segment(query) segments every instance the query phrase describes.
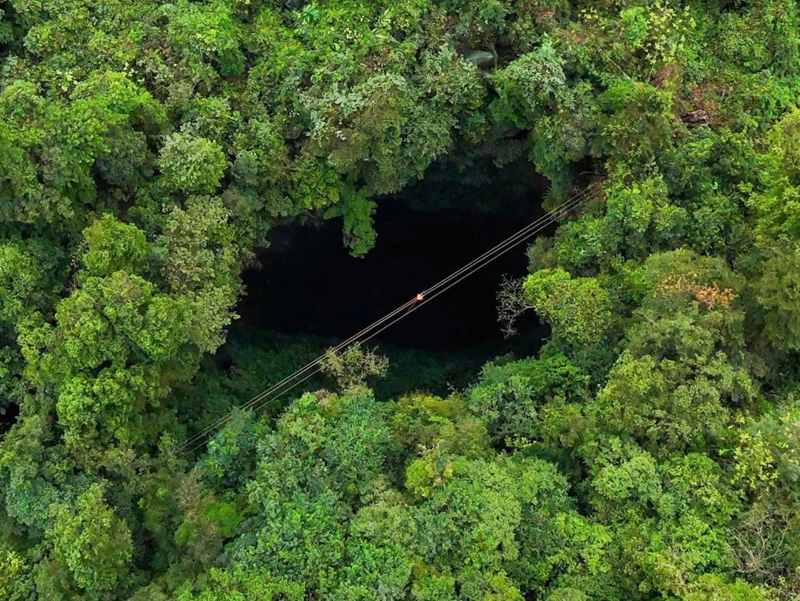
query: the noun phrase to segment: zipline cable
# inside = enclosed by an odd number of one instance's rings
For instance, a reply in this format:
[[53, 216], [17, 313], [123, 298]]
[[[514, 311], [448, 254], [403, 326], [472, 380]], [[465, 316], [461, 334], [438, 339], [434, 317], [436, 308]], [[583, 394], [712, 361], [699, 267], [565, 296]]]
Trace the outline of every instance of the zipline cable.
[[[285, 384], [313, 367], [321, 361], [328, 354], [326, 353], [317, 358], [298, 370], [283, 379], [268, 389], [260, 393], [239, 407], [240, 410], [246, 410], [259, 401], [277, 390]], [[355, 341], [356, 339], [397, 314], [405, 309], [410, 308], [416, 302], [414, 298], [407, 302], [388, 314], [336, 346], [332, 351], [337, 352]], [[196, 441], [225, 423], [232, 417], [232, 414], [228, 414], [205, 428], [204, 430], [196, 434], [183, 443], [180, 448], [184, 448], [191, 445]]]
[[[468, 273], [440, 292], [436, 293], [424, 300], [432, 299], [481, 268], [535, 233], [547, 226], [551, 222], [565, 215], [583, 202], [593, 186], [590, 186], [552, 211], [490, 250], [427, 290], [426, 295], [437, 290], [484, 259], [489, 258], [484, 263]], [[302, 368], [253, 398], [238, 409], [242, 410], [252, 407], [278, 390], [283, 386], [317, 365], [331, 352], [335, 354], [364, 334], [390, 319], [405, 309], [406, 313], [385, 326], [361, 342], [371, 339], [419, 306], [423, 303], [413, 299], [382, 318]], [[231, 412], [185, 442], [180, 448], [193, 447], [188, 453], [205, 444], [200, 440], [210, 432], [223, 425], [234, 416]], [[319, 372], [321, 367], [277, 394], [273, 400], [278, 398]], [[198, 446], [194, 446], [194, 442], [199, 442]]]
[[[591, 185], [494, 247], [422, 293], [423, 300], [412, 299], [311, 362], [237, 408], [242, 411], [256, 405], [268, 396], [276, 392], [282, 387], [319, 364], [330, 353], [337, 353], [354, 342], [360, 337], [386, 322], [405, 310], [403, 314], [357, 343], [367, 342], [430, 300], [443, 293], [477, 271], [495, 260], [531, 236], [547, 227], [553, 222], [561, 218], [584, 202], [597, 183]], [[189, 454], [203, 445], [205, 436], [223, 425], [234, 416], [233, 410], [181, 444], [181, 449], [188, 449], [184, 454]], [[257, 407], [256, 411], [277, 399], [321, 371], [321, 366]]]
[[[462, 273], [516, 240], [521, 236], [527, 236], [530, 230], [549, 218], [549, 214], [546, 214], [484, 253], [446, 278], [422, 293], [424, 296], [444, 285]], [[287, 383], [311, 369], [325, 358], [327, 352], [254, 397], [238, 408], [242, 410], [246, 410], [266, 397], [274, 393]], [[409, 313], [416, 303], [416, 299], [411, 299], [393, 311], [335, 347], [332, 352], [337, 353], [360, 337], [404, 310]], [[191, 437], [181, 445], [181, 449], [188, 447], [228, 421], [233, 416], [229, 414], [219, 419]], [[591, 186], [563, 203], [558, 209], [588, 194]]]
[[[367, 342], [398, 322], [403, 319], [409, 314], [461, 282], [518, 245], [525, 241], [521, 238], [512, 245], [474, 269], [458, 278], [447, 286], [434, 294], [426, 297], [425, 300], [415, 304], [405, 313], [390, 323], [372, 333], [366, 338], [360, 341], [359, 344]], [[284, 394], [304, 381], [320, 372], [322, 368], [319, 368], [282, 392], [278, 395], [255, 408], [255, 412], [259, 410], [267, 404], [279, 398]], [[563, 214], [556, 216], [553, 220], [563, 217], [581, 203], [577, 203], [566, 210]], [[536, 234], [551, 224], [546, 223], [535, 231], [531, 232], [527, 237]], [[554, 213], [558, 209], [554, 209]]]
[[497, 245], [447, 277], [432, 287], [422, 292], [425, 296], [447, 283], [488, 256], [499, 250], [505, 245], [514, 243], [520, 236], [529, 237], [529, 230], [546, 221], [553, 221], [558, 218], [551, 219], [554, 214], [567, 204], [577, 200], [580, 204], [598, 183], [596, 182], [570, 198], [557, 207], [538, 218], [524, 228]]
[[[484, 263], [468, 273], [446, 288], [426, 298], [422, 302], [412, 299], [355, 335], [319, 357], [293, 374], [287, 377], [238, 408], [242, 410], [250, 408], [288, 383], [320, 363], [331, 352], [336, 353], [362, 335], [390, 319], [405, 309], [406, 313], [372, 334], [361, 342], [365, 342], [377, 335], [428, 300], [432, 299], [517, 245], [523, 240], [548, 226], [551, 222], [564, 216], [583, 202], [594, 186], [594, 184], [550, 212], [532, 223], [432, 287], [425, 291], [426, 296], [437, 290], [484, 259], [488, 258]], [[200, 441], [199, 445], [189, 450], [191, 452], [205, 443], [199, 440], [232, 418], [235, 413], [231, 412], [185, 442], [180, 448], [193, 447], [194, 443]], [[319, 368], [279, 393], [273, 400], [278, 398], [319, 372]]]

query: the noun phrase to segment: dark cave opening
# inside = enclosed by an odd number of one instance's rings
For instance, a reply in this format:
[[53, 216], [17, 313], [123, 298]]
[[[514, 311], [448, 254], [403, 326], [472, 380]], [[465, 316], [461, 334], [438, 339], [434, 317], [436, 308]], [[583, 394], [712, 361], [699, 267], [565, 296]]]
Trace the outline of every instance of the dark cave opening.
[[[290, 334], [300, 333], [344, 340], [466, 264], [543, 214], [541, 203], [545, 183], [528, 162], [501, 169], [483, 164], [447, 181], [444, 168], [393, 197], [379, 199], [374, 224], [378, 236], [376, 246], [363, 258], [352, 258], [342, 244], [341, 223], [337, 220], [312, 227], [295, 224], [278, 227], [270, 233], [271, 247], [258, 253], [258, 266], [243, 275], [247, 291], [237, 310], [241, 317], [237, 327], [247, 330], [261, 329]], [[400, 347], [424, 350], [455, 350], [504, 341], [496, 317], [496, 295], [504, 275], [518, 278], [526, 273], [525, 244], [521, 244], [379, 335], [376, 341]], [[520, 327], [528, 341], [520, 351], [535, 352], [545, 332], [533, 314], [525, 316]]]
[[0, 408], [0, 435], [4, 434], [10, 430], [12, 426], [16, 423], [20, 412], [20, 408], [18, 404], [12, 402]]

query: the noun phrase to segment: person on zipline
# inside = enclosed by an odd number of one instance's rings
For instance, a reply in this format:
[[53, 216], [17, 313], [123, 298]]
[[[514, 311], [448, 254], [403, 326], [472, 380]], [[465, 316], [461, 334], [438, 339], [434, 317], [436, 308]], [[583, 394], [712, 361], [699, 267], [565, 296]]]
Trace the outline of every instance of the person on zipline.
[[413, 310], [421, 303], [426, 299], [423, 293], [418, 293], [413, 300], [412, 304], [408, 308], [404, 314], [404, 316], [411, 312]]

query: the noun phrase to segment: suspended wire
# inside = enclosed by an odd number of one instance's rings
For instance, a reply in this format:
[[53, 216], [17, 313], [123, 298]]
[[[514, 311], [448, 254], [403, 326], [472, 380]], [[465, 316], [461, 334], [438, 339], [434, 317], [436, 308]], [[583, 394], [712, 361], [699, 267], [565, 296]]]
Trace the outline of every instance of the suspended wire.
[[[239, 407], [240, 410], [245, 410], [251, 407], [262, 399], [272, 394], [284, 385], [312, 368], [323, 360], [327, 353], [321, 355], [303, 367], [254, 397]], [[331, 351], [335, 353], [341, 350], [360, 337], [404, 310], [408, 313], [416, 303], [416, 299], [411, 299], [404, 304], [335, 347]], [[481, 260], [495, 252], [504, 245], [540, 222], [543, 218], [539, 218], [522, 230], [499, 244], [432, 287], [421, 294], [426, 295]], [[196, 441], [201, 439], [207, 434], [219, 427], [231, 419], [233, 414], [227, 414], [187, 440], [181, 447], [190, 446]]]
[[585, 189], [569, 198], [560, 205], [544, 215], [536, 219], [526, 227], [516, 233], [450, 275], [432, 287], [422, 292], [422, 295], [427, 295], [450, 281], [485, 258], [500, 250], [507, 244], [512, 244], [521, 237], [529, 238], [531, 229], [546, 221], [549, 223], [555, 219], [551, 217], [564, 206], [575, 201], [581, 201], [589, 195], [592, 190], [597, 184], [592, 184]]
[[[507, 239], [432, 287], [425, 292], [427, 297], [421, 302], [412, 299], [398, 308], [294, 373], [239, 407], [240, 410], [250, 408], [288, 383], [320, 363], [330, 352], [336, 353], [365, 333], [384, 323], [405, 309], [407, 309], [404, 314], [360, 342], [363, 343], [376, 336], [425, 302], [434, 298], [542, 229], [555, 220], [565, 215], [583, 202], [593, 186], [590, 187], [568, 200], [548, 214], [538, 219]], [[187, 453], [197, 449], [203, 445], [205, 436], [231, 419], [235, 413], [231, 412], [185, 442], [181, 448], [192, 447]], [[283, 390], [276, 396], [259, 406], [256, 410], [274, 401], [321, 371], [319, 367], [291, 386]], [[483, 263], [462, 277], [458, 276], [482, 260], [486, 259]], [[457, 276], [457, 280], [442, 290], [430, 296], [431, 291], [436, 291]], [[195, 442], [200, 443], [194, 447]]]
[[[235, 414], [236, 410], [246, 410], [252, 407], [257, 411], [274, 402], [290, 391], [320, 372], [322, 368], [321, 363], [328, 355], [338, 353], [353, 343], [362, 344], [372, 339], [426, 303], [437, 297], [523, 242], [535, 234], [541, 231], [585, 202], [598, 183], [594, 183], [575, 195], [480, 256], [421, 293], [423, 300], [413, 298], [301, 368], [206, 427], [183, 443], [179, 449], [186, 449], [182, 456], [190, 453], [205, 445], [205, 436], [227, 423]], [[284, 389], [280, 389], [303, 374], [307, 375]], [[261, 404], [261, 401], [275, 393], [279, 393]], [[362, 340], [357, 340], [366, 333], [371, 333]], [[379, 330], [372, 331], [382, 325]]]
[[[530, 232], [525, 239], [520, 239], [468, 273], [467, 272], [444, 288], [429, 296], [426, 296], [425, 300], [412, 305], [409, 310], [390, 323], [372, 333], [366, 338], [358, 342], [359, 345], [367, 342], [398, 322], [403, 319], [409, 314], [448, 290], [475, 273], [507, 252], [511, 250], [523, 242], [528, 238], [549, 226], [551, 223], [545, 223], [535, 231]], [[283, 391], [277, 396], [267, 401], [255, 409], [257, 411], [278, 398], [293, 388], [321, 371], [322, 367], [319, 368], [292, 386]], [[563, 217], [583, 202], [577, 202], [570, 207], [566, 208], [562, 214], [554, 216], [551, 221]], [[562, 206], [554, 210], [550, 215], [553, 215], [564, 207]], [[451, 276], [446, 280], [452, 280]]]
[[[427, 296], [425, 300], [411, 306], [408, 311], [357, 343], [362, 344], [367, 342], [398, 322], [403, 319], [410, 313], [416, 310], [426, 303], [432, 300], [445, 292], [523, 242], [527, 238], [549, 226], [551, 223], [545, 223], [535, 231], [531, 231], [525, 239], [520, 239], [468, 273], [464, 273], [462, 276], [434, 294]], [[282, 396], [303, 382], [320, 372], [323, 368], [320, 366], [315, 370], [304, 378], [281, 392], [273, 398], [266, 401], [254, 409], [256, 411], [277, 400]], [[563, 217], [570, 211], [577, 207], [582, 202], [576, 202], [571, 207], [560, 207], [552, 212], [553, 220]], [[563, 208], [565, 210], [559, 215], [555, 215], [555, 211], [559, 211]]]
[[[532, 223], [424, 292], [426, 297], [422, 302], [412, 299], [331, 350], [322, 355], [299, 370], [279, 382], [238, 408], [242, 410], [250, 408], [288, 383], [319, 364], [331, 352], [336, 353], [365, 333], [384, 323], [405, 309], [407, 309], [404, 314], [360, 342], [366, 342], [386, 329], [429, 300], [434, 298], [489, 263], [534, 234], [548, 226], [554, 221], [564, 216], [583, 202], [594, 186], [590, 186], [555, 209]], [[231, 419], [235, 413], [231, 412], [185, 442], [181, 448], [192, 447], [188, 452], [195, 450], [205, 444], [202, 440], [206, 435]], [[284, 390], [255, 409], [257, 410], [279, 398], [300, 384], [321, 371], [320, 367]], [[481, 261], [486, 259], [483, 263], [442, 290], [430, 296], [431, 291], [435, 291]], [[199, 445], [193, 446], [196, 441]]]
[[[237, 408], [241, 410], [246, 410], [265, 397], [271, 394], [293, 379], [307, 371], [323, 360], [327, 353], [317, 358], [272, 386], [268, 389], [260, 393], [242, 405]], [[415, 299], [412, 299], [385, 316], [339, 344], [330, 351], [335, 353], [347, 346], [372, 329], [404, 310], [411, 307], [415, 303]], [[229, 413], [190, 438], [180, 446], [183, 448], [191, 445], [196, 441], [203, 438], [205, 435], [223, 425], [234, 415]]]

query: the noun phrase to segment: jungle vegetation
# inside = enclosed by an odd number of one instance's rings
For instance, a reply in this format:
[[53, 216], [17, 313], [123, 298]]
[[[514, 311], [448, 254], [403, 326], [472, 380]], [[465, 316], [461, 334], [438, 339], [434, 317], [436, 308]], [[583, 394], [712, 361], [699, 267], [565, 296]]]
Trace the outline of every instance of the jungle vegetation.
[[[179, 600], [791, 601], [800, 593], [800, 15], [793, 0], [4, 0], [0, 13], [0, 599]], [[358, 257], [379, 243], [370, 222], [382, 199], [423, 178], [433, 164], [464, 171], [479, 158], [501, 165], [527, 159], [550, 183], [547, 208], [594, 183], [592, 199], [528, 249], [530, 275], [501, 291], [501, 308], [534, 311], [553, 331], [536, 357], [498, 356], [456, 391], [439, 390], [434, 360], [403, 395], [343, 363], [312, 390], [262, 414], [238, 412], [200, 451], [182, 455], [181, 442], [307, 360], [312, 344], [304, 342], [243, 347], [235, 370], [221, 370], [213, 360], [233, 322], [244, 270], [277, 224], [296, 219], [338, 219], [344, 244]], [[386, 365], [376, 356], [357, 360], [380, 373]]]

